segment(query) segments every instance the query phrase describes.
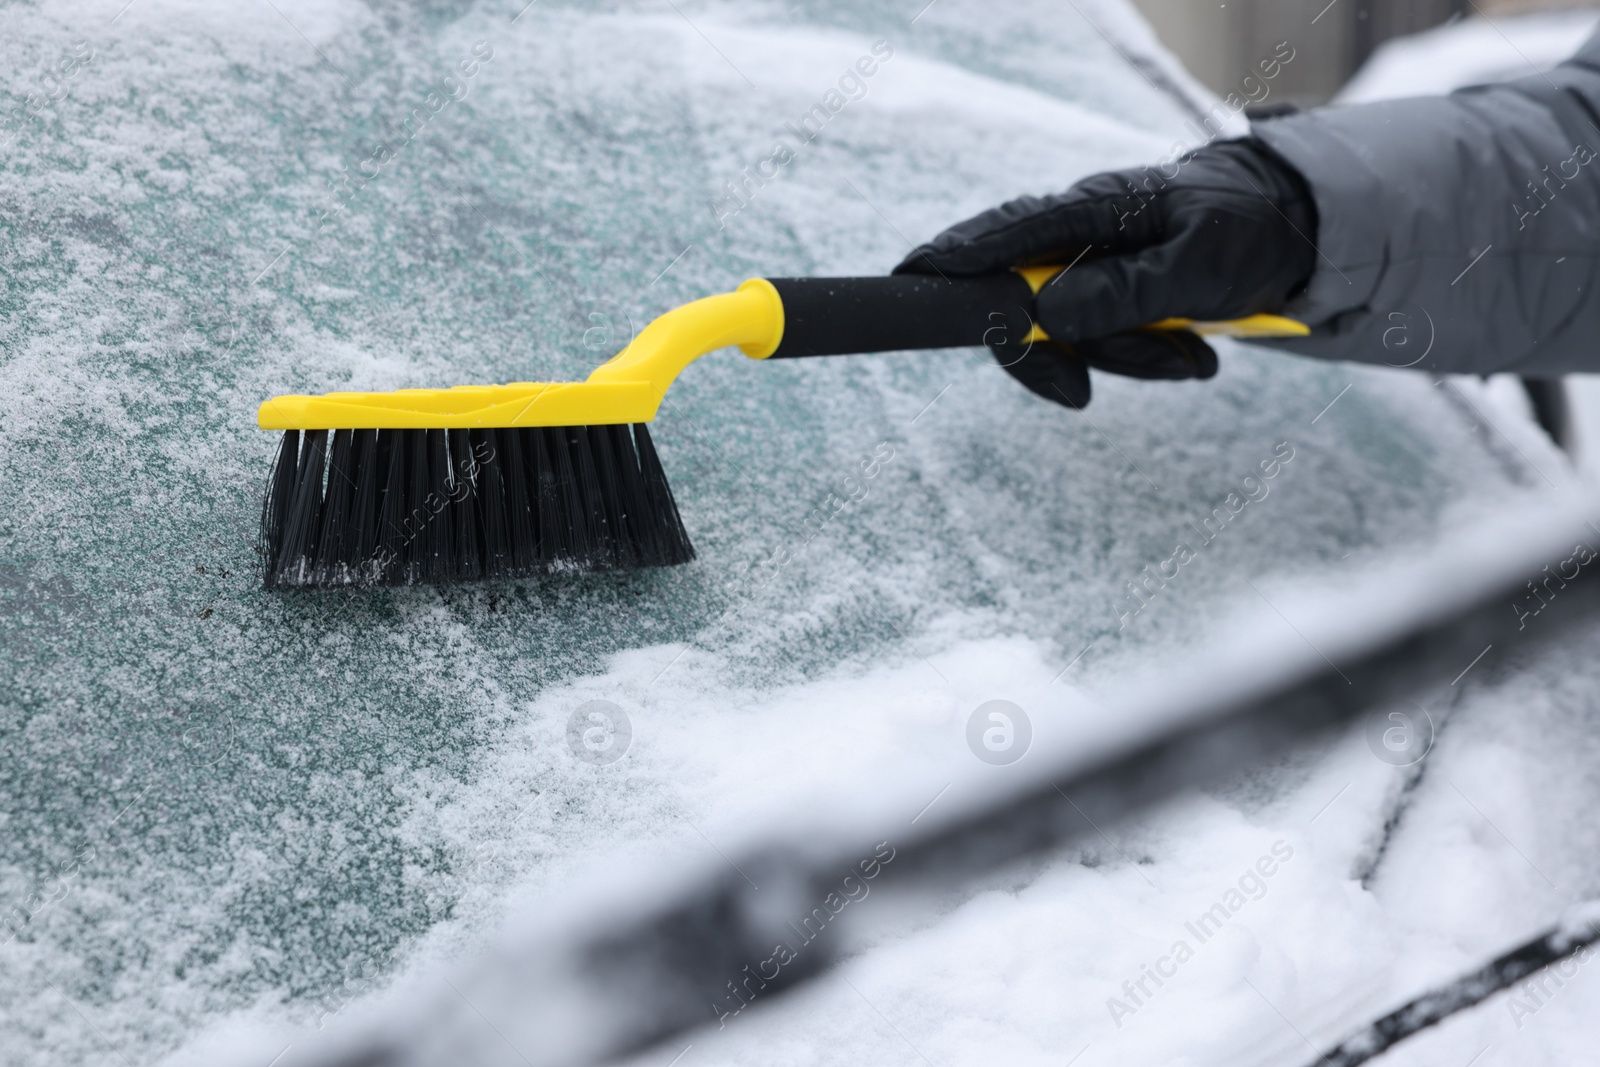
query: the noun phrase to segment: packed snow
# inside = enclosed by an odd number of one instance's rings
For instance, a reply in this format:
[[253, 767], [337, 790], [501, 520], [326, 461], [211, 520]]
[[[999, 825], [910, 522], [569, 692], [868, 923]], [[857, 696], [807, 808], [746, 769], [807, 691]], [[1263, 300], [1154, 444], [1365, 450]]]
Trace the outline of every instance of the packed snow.
[[[752, 833], [844, 794], [979, 764], [967, 745], [968, 715], [993, 698], [1023, 706], [1043, 745], [1078, 728], [1108, 693], [1227, 637], [1242, 610], [1292, 630], [1305, 591], [1356, 578], [1396, 551], [1421, 552], [1487, 516], [1586, 493], [1585, 482], [1501, 390], [1224, 344], [1218, 379], [1177, 385], [1097, 378], [1094, 405], [1078, 415], [1032, 398], [980, 352], [913, 353], [763, 365], [723, 352], [680, 378], [653, 429], [700, 559], [684, 569], [491, 586], [285, 595], [261, 592], [252, 548], [273, 437], [254, 428], [255, 405], [272, 394], [581, 377], [659, 311], [757, 275], [880, 273], [943, 225], [1005, 198], [1165, 155], [1191, 132], [1200, 92], [1121, 2], [696, 3], [366, 4], [67, 0], [6, 10], [0, 79], [6, 91], [0, 320], [0, 728], [4, 749], [0, 853], [0, 1062], [197, 1063], [244, 1044], [271, 1057], [452, 962], [469, 958], [530, 909], [573, 907], [573, 888], [624, 861], [636, 872], [716, 862]], [[1346, 1029], [1537, 931], [1596, 890], [1594, 657], [1572, 640], [1516, 675], [1463, 678], [1426, 760], [1404, 768], [1378, 760], [1362, 732], [1015, 870], [912, 921], [860, 910], [861, 943], [843, 968], [796, 995], [689, 1036], [681, 1063], [1287, 1064], [1310, 1060]], [[1391, 1054], [1401, 1064], [1574, 1062], [1594, 1042], [1598, 987], [1587, 969], [1526, 1012], [1500, 997]], [[1252, 500], [1144, 607], [1125, 588], [1233, 493]], [[594, 700], [623, 710], [632, 739], [610, 763], [569, 740], [574, 713]], [[738, 205], [727, 189], [784, 139], [794, 158]], [[812, 141], [788, 128], [832, 91], [847, 100]], [[1231, 893], [1245, 902], [1203, 942], [1186, 928]]]

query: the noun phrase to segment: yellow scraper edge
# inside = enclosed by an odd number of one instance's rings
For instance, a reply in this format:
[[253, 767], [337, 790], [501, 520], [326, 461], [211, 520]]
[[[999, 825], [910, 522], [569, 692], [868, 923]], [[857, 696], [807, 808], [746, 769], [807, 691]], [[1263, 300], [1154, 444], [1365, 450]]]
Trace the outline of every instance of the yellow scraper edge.
[[[339, 392], [317, 396], [287, 395], [266, 400], [258, 409], [258, 427], [270, 430], [511, 428], [642, 423], [652, 421], [668, 388], [688, 363], [710, 352], [735, 345], [751, 358], [764, 359], [778, 349], [784, 331], [784, 309], [775, 286], [759, 278], [745, 281], [735, 292], [707, 297], [673, 309], [650, 323], [624, 350], [579, 382], [459, 386], [447, 389], [405, 389], [381, 393]], [[1254, 337], [1304, 336], [1310, 330], [1300, 322], [1275, 316], [1261, 315], [1229, 322], [1207, 323], [1172, 318], [1153, 325], [1162, 329], [1190, 329], [1203, 334]], [[1035, 291], [1059, 270], [1051, 267], [1021, 270]], [[1026, 341], [1049, 340], [1036, 325]]]
[[[1226, 336], [1240, 339], [1302, 337], [1310, 334], [1310, 328], [1297, 320], [1271, 314], [1259, 314], [1233, 320], [1207, 321], [1184, 318], [1168, 318], [1151, 324], [1145, 329], [1172, 330], [1187, 330], [1203, 336]], [[1036, 324], [1024, 339], [1024, 343], [1049, 340], [1048, 335]]]
[[[1167, 318], [1151, 324], [1145, 328], [1167, 330], [1187, 330], [1203, 336], [1224, 336], [1243, 339], [1300, 337], [1309, 335], [1311, 331], [1307, 325], [1291, 318], [1267, 314], [1259, 314], [1238, 319], [1218, 321], [1206, 321], [1183, 318]], [[1061, 272], [1060, 268], [1052, 266], [1020, 268], [1020, 272], [1036, 294], [1051, 279]], [[1048, 335], [1036, 324], [1022, 342], [1029, 343], [1048, 340]]]

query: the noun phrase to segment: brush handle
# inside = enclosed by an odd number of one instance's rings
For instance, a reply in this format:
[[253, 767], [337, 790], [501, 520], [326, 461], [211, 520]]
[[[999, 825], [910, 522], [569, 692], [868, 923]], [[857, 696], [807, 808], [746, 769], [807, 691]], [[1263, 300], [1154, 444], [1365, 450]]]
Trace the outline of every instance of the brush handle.
[[[1002, 274], [951, 278], [921, 275], [872, 277], [768, 279], [783, 303], [782, 340], [768, 358], [780, 358], [974, 346], [1010, 341], [1025, 342], [1048, 340], [1032, 317], [1035, 290], [1058, 272], [1056, 268], [1035, 268]], [[1152, 329], [1191, 330], [1202, 335], [1259, 338], [1305, 336], [1310, 329], [1295, 320], [1273, 315], [1258, 315], [1215, 323], [1175, 318], [1151, 324]]]
[[783, 301], [783, 331], [781, 341], [769, 359], [974, 346], [1007, 340], [1022, 341], [1032, 330], [1033, 291], [1026, 278], [1016, 273], [952, 278], [922, 275], [898, 275], [878, 277], [769, 279]]

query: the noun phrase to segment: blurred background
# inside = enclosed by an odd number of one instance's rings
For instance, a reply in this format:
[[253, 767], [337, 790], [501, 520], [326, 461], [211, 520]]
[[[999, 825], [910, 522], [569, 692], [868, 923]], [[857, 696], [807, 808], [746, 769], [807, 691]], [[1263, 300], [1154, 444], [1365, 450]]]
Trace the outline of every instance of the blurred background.
[[1570, 0], [1331, 0], [1132, 0], [1150, 21], [1161, 39], [1202, 83], [1221, 95], [1234, 92], [1260, 59], [1271, 55], [1278, 42], [1289, 42], [1296, 54], [1274, 86], [1274, 102], [1310, 105], [1329, 101], [1388, 40], [1452, 24], [1531, 15], [1535, 31], [1543, 24], [1554, 28], [1597, 8], [1600, 4]]

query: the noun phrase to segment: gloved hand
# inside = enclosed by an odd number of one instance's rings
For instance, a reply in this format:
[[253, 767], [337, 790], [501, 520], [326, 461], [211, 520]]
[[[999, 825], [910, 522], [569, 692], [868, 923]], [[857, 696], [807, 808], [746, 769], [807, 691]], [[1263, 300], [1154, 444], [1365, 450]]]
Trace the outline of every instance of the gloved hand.
[[1034, 315], [1052, 341], [1025, 345], [1013, 338], [990, 346], [1003, 366], [1033, 392], [1074, 409], [1085, 406], [1091, 395], [1086, 367], [1146, 379], [1210, 378], [1217, 370], [1216, 353], [1194, 332], [1143, 329], [1169, 316], [1211, 321], [1277, 311], [1308, 282], [1315, 264], [1316, 210], [1303, 177], [1257, 140], [1247, 139], [1209, 144], [1174, 164], [1095, 175], [1054, 196], [1019, 198], [952, 227], [908, 255], [894, 273], [985, 274], [1028, 265], [1072, 265], [1037, 293]]

